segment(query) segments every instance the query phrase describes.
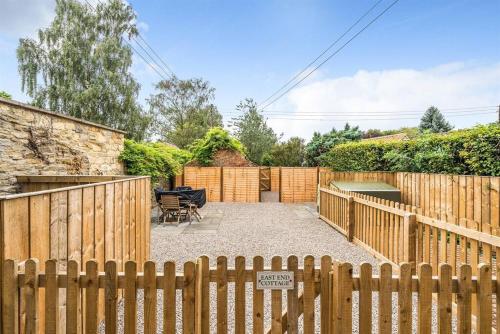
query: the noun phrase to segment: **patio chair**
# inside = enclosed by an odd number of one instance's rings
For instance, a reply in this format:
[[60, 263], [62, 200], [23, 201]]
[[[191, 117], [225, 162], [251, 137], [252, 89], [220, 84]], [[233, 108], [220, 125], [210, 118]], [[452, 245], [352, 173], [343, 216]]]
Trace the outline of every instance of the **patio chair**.
[[160, 208], [162, 212], [163, 219], [163, 223], [166, 223], [166, 219], [170, 217], [177, 220], [177, 225], [179, 224], [182, 217], [186, 218], [186, 217], [191, 215], [187, 207], [181, 205], [180, 201], [178, 196], [174, 195], [161, 195], [160, 202]]

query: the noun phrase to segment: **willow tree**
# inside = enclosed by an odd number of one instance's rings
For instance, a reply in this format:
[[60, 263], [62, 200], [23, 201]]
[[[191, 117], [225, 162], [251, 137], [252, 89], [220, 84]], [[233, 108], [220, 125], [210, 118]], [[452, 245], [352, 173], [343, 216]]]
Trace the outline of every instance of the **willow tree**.
[[22, 38], [17, 49], [18, 66], [22, 82], [22, 88], [33, 100], [34, 105], [64, 114], [107, 125], [127, 131], [130, 138], [142, 139], [150, 119], [143, 112], [137, 101], [140, 86], [129, 72], [133, 61], [130, 46], [123, 41], [137, 35], [136, 18], [132, 8], [119, 0], [100, 2], [94, 6], [74, 0], [56, 0], [55, 17], [48, 28], [39, 29], [37, 39]]

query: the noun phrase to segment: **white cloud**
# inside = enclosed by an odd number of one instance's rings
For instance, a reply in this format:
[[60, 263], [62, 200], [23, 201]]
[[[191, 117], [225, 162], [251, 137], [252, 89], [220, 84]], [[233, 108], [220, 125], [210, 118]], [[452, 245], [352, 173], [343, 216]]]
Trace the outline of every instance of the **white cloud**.
[[[333, 127], [340, 128], [347, 121], [359, 125], [364, 129], [371, 128], [389, 129], [404, 126], [414, 126], [418, 124], [420, 115], [410, 114], [401, 115], [401, 111], [425, 111], [431, 104], [443, 109], [460, 107], [491, 106], [500, 104], [500, 63], [485, 65], [456, 62], [422, 70], [408, 69], [401, 69], [377, 71], [369, 71], [361, 70], [351, 76], [327, 79], [320, 79], [291, 91], [286, 100], [279, 106], [274, 106], [268, 109], [291, 110], [290, 116], [269, 116], [271, 117], [320, 118], [329, 120], [299, 121], [295, 120], [269, 119], [269, 124], [278, 132], [284, 132], [287, 137], [296, 135], [307, 138], [311, 137], [314, 131], [326, 132]], [[497, 120], [495, 114], [469, 115], [461, 118], [456, 111], [444, 112], [447, 119], [458, 128], [468, 127], [476, 124]], [[315, 116], [311, 114], [321, 114], [321, 116]], [[301, 116], [307, 113], [311, 116]]]
[[34, 36], [39, 28], [42, 27], [48, 26], [54, 16], [55, 0], [3, 0], [1, 5], [0, 16], [0, 34], [13, 38], [17, 38], [29, 36]]

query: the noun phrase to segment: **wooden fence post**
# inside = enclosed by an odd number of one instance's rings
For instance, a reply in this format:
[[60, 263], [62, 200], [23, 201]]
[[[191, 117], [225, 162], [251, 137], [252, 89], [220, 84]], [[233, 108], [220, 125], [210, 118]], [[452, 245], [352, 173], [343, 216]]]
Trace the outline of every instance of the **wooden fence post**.
[[352, 242], [354, 236], [355, 228], [355, 213], [354, 206], [355, 206], [353, 197], [348, 197], [347, 202], [347, 212], [346, 216], [347, 220], [347, 238], [349, 242]]
[[410, 264], [412, 268], [412, 273], [416, 273], [416, 228], [417, 230], [416, 215], [413, 213], [407, 213], [404, 217], [404, 222], [403, 245], [403, 262], [411, 263]]

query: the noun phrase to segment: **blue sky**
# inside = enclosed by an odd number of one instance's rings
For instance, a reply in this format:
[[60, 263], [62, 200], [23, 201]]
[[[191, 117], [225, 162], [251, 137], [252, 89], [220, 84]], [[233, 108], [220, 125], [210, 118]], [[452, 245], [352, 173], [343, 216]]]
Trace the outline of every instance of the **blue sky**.
[[[420, 111], [433, 104], [449, 112], [449, 119], [457, 128], [495, 120], [497, 116], [488, 109], [486, 114], [461, 115], [455, 108], [491, 106], [500, 104], [500, 27], [498, 23], [500, 0], [431, 0], [401, 0], [394, 7], [324, 66], [287, 95], [268, 108], [269, 123], [286, 137], [297, 135], [309, 138], [314, 130], [327, 131], [333, 126], [340, 127], [347, 119], [366, 128], [374, 127], [385, 128], [417, 125], [419, 114], [403, 112]], [[180, 78], [201, 77], [209, 81], [216, 89], [216, 103], [227, 120], [237, 102], [248, 96], [263, 101], [315, 57], [376, 1], [287, 1], [283, 0], [251, 1], [159, 1], [136, 1], [129, 1], [137, 13], [142, 34]], [[29, 100], [20, 90], [15, 51], [19, 37], [33, 35], [37, 28], [50, 22], [54, 4], [52, 0], [0, 0], [7, 4], [0, 18], [0, 90], [11, 92], [15, 98], [24, 101]], [[141, 101], [153, 91], [152, 86], [160, 77], [136, 57], [133, 73], [142, 85]], [[373, 10], [375, 15], [393, 1], [385, 0]]]

